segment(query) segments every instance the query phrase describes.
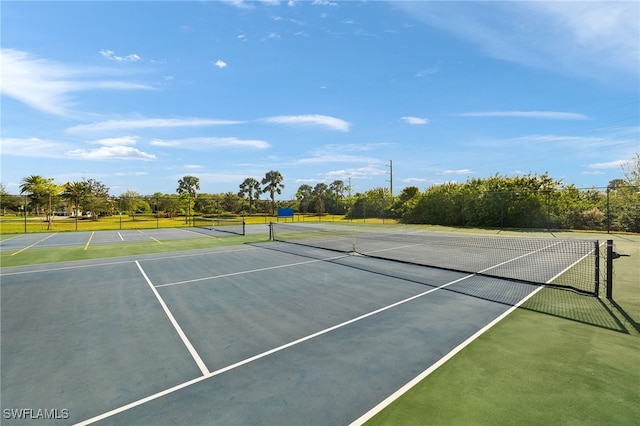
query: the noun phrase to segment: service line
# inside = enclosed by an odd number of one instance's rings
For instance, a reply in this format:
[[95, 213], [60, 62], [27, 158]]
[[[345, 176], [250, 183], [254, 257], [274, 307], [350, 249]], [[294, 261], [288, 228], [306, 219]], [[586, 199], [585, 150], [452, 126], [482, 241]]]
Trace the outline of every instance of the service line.
[[95, 232], [92, 232], [87, 242], [84, 247], [84, 250], [88, 250], [88, 248], [94, 236]]
[[50, 238], [58, 234], [52, 234], [34, 243], [15, 252], [10, 255], [12, 256], [16, 255], [48, 239], [49, 238]]

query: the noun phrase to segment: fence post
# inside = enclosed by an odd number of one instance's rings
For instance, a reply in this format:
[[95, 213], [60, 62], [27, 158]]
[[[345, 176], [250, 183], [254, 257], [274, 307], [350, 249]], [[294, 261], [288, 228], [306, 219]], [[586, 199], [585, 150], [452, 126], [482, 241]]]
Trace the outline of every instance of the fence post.
[[607, 187], [606, 192], [606, 206], [607, 214], [606, 212], [607, 222], [607, 234], [610, 234], [611, 222], [610, 201], [610, 187]]

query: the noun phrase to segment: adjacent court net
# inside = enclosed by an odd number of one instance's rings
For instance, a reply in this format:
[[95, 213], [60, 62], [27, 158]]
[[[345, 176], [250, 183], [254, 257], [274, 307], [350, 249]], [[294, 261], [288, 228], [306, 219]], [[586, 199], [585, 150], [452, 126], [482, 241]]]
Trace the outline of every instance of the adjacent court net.
[[273, 222], [270, 227], [272, 240], [297, 244], [345, 253], [352, 253], [371, 257], [456, 271], [538, 284], [569, 288], [584, 294], [597, 295], [599, 290], [599, 245], [597, 240], [570, 240], [450, 234], [425, 231], [388, 232], [362, 231], [337, 227], [325, 228], [311, 226], [304, 224], [289, 224]]
[[245, 235], [245, 223], [244, 218], [217, 218], [197, 217], [193, 217], [193, 226], [199, 228], [219, 231], [231, 233], [239, 235]]

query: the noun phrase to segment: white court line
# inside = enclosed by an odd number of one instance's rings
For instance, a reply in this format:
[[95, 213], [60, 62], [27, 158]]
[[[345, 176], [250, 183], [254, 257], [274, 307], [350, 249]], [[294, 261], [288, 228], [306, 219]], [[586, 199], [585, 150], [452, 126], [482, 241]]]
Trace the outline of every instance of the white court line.
[[218, 275], [176, 282], [164, 284], [156, 285], [156, 288], [172, 286], [185, 284], [209, 280], [253, 273], [284, 268], [293, 267], [314, 263], [329, 261], [349, 257], [346, 253], [345, 255], [335, 256], [321, 259], [317, 259], [306, 261], [274, 266], [261, 268]]
[[122, 242], [123, 240], [124, 242], [124, 239], [120, 232], [117, 232], [118, 235]]
[[[484, 327], [474, 334], [420, 374], [399, 389], [359, 418], [350, 424], [350, 426], [361, 426], [385, 408], [403, 395], [449, 360], [467, 346], [520, 306], [543, 288], [545, 287], [541, 285], [517, 303]], [[536, 250], [498, 264], [478, 272], [480, 274], [490, 270], [525, 257], [531, 255], [561, 243], [557, 242]]]
[[448, 353], [431, 366], [374, 407], [366, 413], [351, 423], [350, 426], [358, 426], [362, 425], [369, 420], [420, 382], [452, 358], [463, 349], [511, 313], [543, 288], [543, 286], [537, 288], [515, 305], [510, 308]]
[[[592, 251], [586, 254], [564, 269], [550, 279], [545, 282], [550, 285], [553, 281], [573, 267], [589, 256], [594, 255], [594, 250], [592, 250]], [[604, 243], [599, 245], [601, 246], [605, 244]]]
[[498, 264], [482, 270], [477, 273], [481, 274], [490, 270], [506, 264], [520, 259], [531, 255], [547, 249], [556, 245], [560, 244], [560, 242], [556, 242], [545, 247], [539, 249], [508, 260], [500, 263]]
[[177, 322], [162, 298], [142, 268], [138, 261], [135, 262], [144, 278], [155, 295], [166, 314], [177, 332], [204, 376], [211, 374], [208, 369], [195, 349]]
[[209, 373], [204, 376], [192, 380], [149, 396], [139, 400], [81, 422], [76, 424], [76, 426], [85, 426], [128, 410], [199, 382], [205, 379], [213, 377], [291, 347], [325, 334], [362, 320], [369, 317], [406, 303], [467, 279], [476, 276], [476, 274], [471, 274], [402, 300], [368, 313], [336, 325], [293, 341], [270, 350]]

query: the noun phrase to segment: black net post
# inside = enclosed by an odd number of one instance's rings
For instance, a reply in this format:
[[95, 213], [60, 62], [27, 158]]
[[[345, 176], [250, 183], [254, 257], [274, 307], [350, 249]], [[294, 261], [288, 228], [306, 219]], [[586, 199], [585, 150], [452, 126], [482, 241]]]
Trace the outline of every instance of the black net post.
[[595, 241], [594, 253], [595, 257], [595, 296], [599, 298], [600, 278], [600, 252], [599, 248], [600, 246], [599, 241]]
[[606, 257], [606, 299], [612, 299], [613, 285], [613, 240], [607, 240]]

